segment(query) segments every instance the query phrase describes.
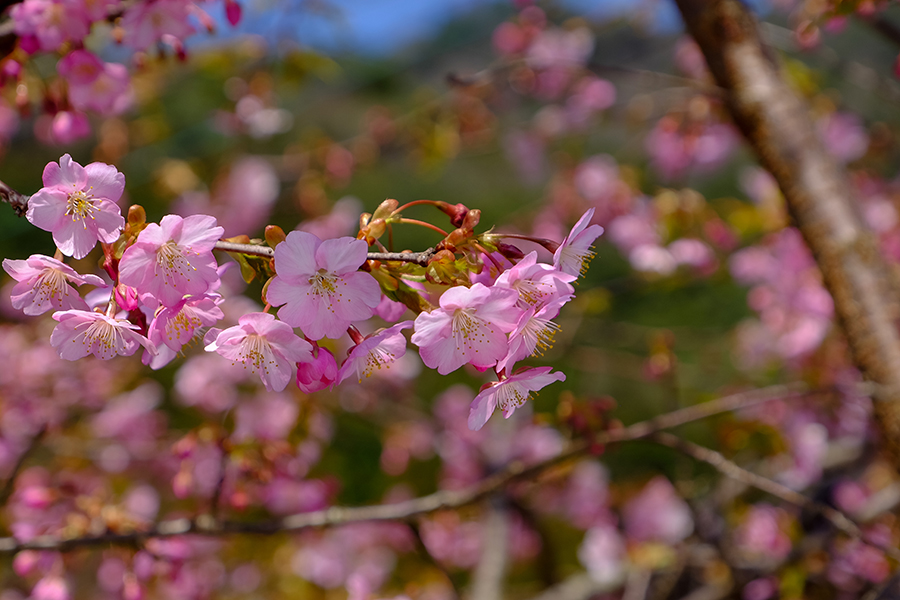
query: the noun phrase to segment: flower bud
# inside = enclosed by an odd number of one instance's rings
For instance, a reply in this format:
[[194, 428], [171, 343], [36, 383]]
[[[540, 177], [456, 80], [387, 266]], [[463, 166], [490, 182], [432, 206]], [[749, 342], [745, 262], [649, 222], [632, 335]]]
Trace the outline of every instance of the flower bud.
[[313, 345], [313, 360], [309, 362], [303, 362], [298, 364], [297, 379], [298, 386], [304, 393], [313, 393], [335, 385], [338, 374], [338, 367], [334, 356], [329, 350]]
[[398, 207], [399, 205], [398, 201], [394, 199], [385, 199], [376, 209], [372, 216], [372, 220], [380, 219], [385, 220], [391, 217]]
[[460, 227], [466, 217], [469, 210], [466, 206], [460, 203], [455, 205], [448, 204], [448, 203], [439, 201], [435, 203], [439, 209], [450, 217], [451, 224], [455, 227]]
[[281, 227], [274, 225], [267, 225], [265, 229], [265, 239], [270, 248], [275, 248], [280, 243], [285, 240], [286, 234]]

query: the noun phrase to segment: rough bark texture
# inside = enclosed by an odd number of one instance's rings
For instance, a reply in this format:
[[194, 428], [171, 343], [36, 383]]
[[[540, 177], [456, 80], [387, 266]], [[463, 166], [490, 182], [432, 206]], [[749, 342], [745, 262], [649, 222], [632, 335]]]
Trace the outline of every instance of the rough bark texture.
[[889, 454], [896, 468], [900, 468], [900, 338], [897, 327], [899, 288], [895, 273], [881, 255], [875, 238], [866, 227], [857, 208], [859, 204], [845, 172], [827, 152], [818, 138], [807, 106], [781, 76], [779, 68], [761, 42], [756, 21], [744, 5], [735, 0], [676, 0], [688, 29], [701, 48], [716, 82], [724, 89], [724, 97], [731, 114], [764, 165], [777, 179], [793, 218], [815, 256], [826, 285], [834, 299], [838, 317], [848, 342], [853, 360], [866, 378], [875, 384], [876, 415]]

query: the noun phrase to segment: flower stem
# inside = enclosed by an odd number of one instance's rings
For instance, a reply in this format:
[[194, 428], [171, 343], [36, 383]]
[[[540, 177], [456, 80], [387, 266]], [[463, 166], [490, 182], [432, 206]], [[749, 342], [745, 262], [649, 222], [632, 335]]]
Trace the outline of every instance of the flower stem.
[[415, 219], [402, 218], [396, 221], [397, 223], [412, 224], [417, 225], [431, 229], [439, 233], [445, 237], [450, 234], [438, 227], [432, 224], [422, 221]]

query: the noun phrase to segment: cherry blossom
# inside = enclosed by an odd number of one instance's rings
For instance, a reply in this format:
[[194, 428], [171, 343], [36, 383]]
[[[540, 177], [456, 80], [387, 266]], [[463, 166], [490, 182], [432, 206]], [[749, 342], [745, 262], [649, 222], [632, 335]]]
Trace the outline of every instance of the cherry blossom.
[[179, 39], [186, 37], [193, 33], [195, 29], [187, 22], [190, 3], [184, 0], [157, 0], [152, 2], [134, 4], [123, 16], [121, 25], [125, 32], [124, 40], [127, 45], [137, 50], [143, 50], [155, 44], [164, 36], [172, 36]]
[[205, 294], [198, 296], [186, 297], [173, 307], [162, 307], [156, 314], [148, 329], [148, 337], [157, 349], [157, 353], [145, 352], [142, 361], [153, 369], [157, 369], [169, 363], [183, 347], [193, 339], [201, 327], [210, 327], [225, 316], [218, 305], [223, 300], [218, 294]]
[[541, 355], [552, 347], [554, 343], [554, 336], [561, 328], [551, 320], [557, 316], [561, 307], [571, 298], [567, 296], [550, 302], [539, 309], [533, 307], [524, 312], [520, 318], [515, 329], [509, 336], [509, 350], [507, 355], [497, 363], [498, 371], [508, 368], [516, 362], [530, 356]]
[[304, 393], [312, 393], [331, 387], [337, 382], [338, 374], [338, 367], [335, 357], [328, 349], [320, 347], [313, 343], [313, 359], [308, 362], [299, 362], [297, 373], [297, 385]]
[[346, 237], [322, 241], [315, 235], [299, 231], [289, 233], [284, 241], [276, 246], [274, 259], [277, 275], [268, 286], [267, 301], [274, 306], [282, 306], [278, 313], [282, 320], [292, 326], [301, 328], [308, 339], [339, 338], [351, 323], [370, 318], [381, 301], [380, 286], [370, 274], [357, 271], [366, 259], [367, 246], [364, 241]]
[[72, 309], [88, 310], [88, 306], [69, 284], [71, 282], [79, 286], [84, 284], [105, 287], [106, 283], [96, 275], [82, 275], [58, 260], [42, 255], [33, 255], [25, 260], [16, 260], [4, 259], [2, 264], [5, 271], [18, 282], [13, 288], [11, 298], [13, 307], [22, 311], [27, 315], [38, 315], [53, 309], [61, 311]]
[[551, 373], [551, 367], [525, 368], [500, 381], [486, 384], [472, 402], [468, 418], [468, 425], [469, 429], [476, 431], [481, 429], [491, 416], [495, 409], [500, 408], [503, 412], [505, 418], [509, 418], [517, 408], [523, 405], [530, 397], [532, 392], [536, 392], [556, 381], [565, 381], [566, 377], [562, 372]]
[[363, 341], [352, 348], [340, 369], [338, 384], [355, 375], [359, 382], [381, 368], [387, 367], [406, 353], [406, 340], [401, 331], [413, 326], [413, 321], [405, 321], [367, 337]]
[[150, 223], [138, 236], [137, 241], [124, 252], [119, 267], [119, 279], [121, 283], [135, 287], [142, 297], [147, 296], [157, 299], [164, 306], [172, 307], [179, 304], [186, 295], [201, 295], [214, 288], [219, 279], [216, 261], [212, 253], [212, 249], [224, 230], [216, 225], [216, 220], [210, 216], [196, 215], [183, 218], [176, 215], [165, 215], [159, 225]]
[[521, 311], [514, 309], [519, 296], [514, 290], [485, 286], [477, 282], [470, 288], [456, 287], [446, 291], [440, 298], [440, 308], [419, 314], [415, 321], [415, 332], [410, 341], [418, 346], [423, 362], [444, 376], [467, 363], [479, 368], [491, 367], [507, 354], [508, 348], [507, 334], [514, 329]]
[[623, 508], [623, 518], [627, 535], [638, 541], [658, 541], [669, 544], [674, 544], [686, 538], [692, 533], [694, 526], [690, 508], [684, 500], [680, 498], [671, 483], [664, 477], [658, 476], [648, 482], [639, 495], [631, 499]]
[[586, 567], [591, 578], [600, 583], [612, 586], [624, 578], [628, 565], [626, 546], [622, 537], [614, 525], [607, 523], [602, 523], [588, 531], [578, 551], [578, 557], [581, 563]]
[[209, 342], [205, 349], [209, 352], [214, 351], [236, 363], [242, 363], [245, 369], [258, 374], [267, 390], [282, 391], [293, 377], [296, 363], [312, 361], [312, 349], [310, 344], [296, 335], [287, 324], [266, 313], [250, 313], [239, 317], [239, 325], [223, 330], [211, 329], [205, 338]]
[[149, 340], [137, 332], [138, 327], [128, 321], [107, 316], [103, 314], [79, 310], [69, 310], [54, 313], [53, 318], [59, 323], [52, 332], [50, 341], [52, 346], [56, 347], [60, 357], [67, 360], [75, 360], [93, 354], [104, 361], [118, 355], [128, 356], [134, 354], [139, 346], [143, 346], [152, 352], [156, 349]]
[[92, 110], [106, 114], [117, 114], [128, 108], [131, 101], [130, 80], [126, 67], [118, 63], [104, 63], [95, 55], [85, 50], [75, 50], [61, 59], [57, 65], [58, 72], [68, 83], [68, 97], [73, 107], [83, 111]]
[[494, 285], [499, 288], [508, 288], [516, 290], [519, 295], [519, 307], [525, 309], [532, 306], [539, 308], [555, 298], [571, 296], [574, 292], [574, 288], [569, 283], [577, 278], [570, 274], [557, 270], [549, 265], [537, 263], [537, 252], [531, 252], [512, 267], [500, 274]]
[[56, 50], [66, 41], [80, 41], [88, 34], [90, 24], [85, 9], [84, 3], [78, 0], [26, 0], [19, 4], [14, 4], [10, 12], [16, 34], [23, 37], [23, 44], [30, 53], [39, 50], [51, 52]]
[[111, 243], [118, 239], [120, 229], [126, 224], [119, 208], [115, 203], [121, 197], [126, 179], [113, 166], [96, 162], [83, 167], [66, 154], [60, 158], [59, 163], [49, 162], [43, 173], [44, 186], [30, 198], [26, 217], [32, 224], [53, 234], [54, 242], [63, 254], [77, 258], [84, 258], [98, 242]]
[[570, 275], [578, 276], [584, 274], [590, 261], [594, 256], [594, 252], [590, 249], [595, 240], [604, 232], [603, 226], [595, 225], [589, 225], [594, 214], [594, 209], [592, 208], [584, 213], [560, 245], [554, 254], [554, 267], [559, 270]]

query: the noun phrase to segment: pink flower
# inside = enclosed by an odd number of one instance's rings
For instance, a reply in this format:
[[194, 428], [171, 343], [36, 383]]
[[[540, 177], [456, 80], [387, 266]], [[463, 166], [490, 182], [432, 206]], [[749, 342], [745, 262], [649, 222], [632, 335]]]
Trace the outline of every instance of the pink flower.
[[298, 363], [297, 378], [298, 387], [305, 393], [312, 393], [331, 387], [336, 383], [338, 376], [338, 367], [334, 355], [328, 350], [313, 344], [313, 359], [309, 362], [302, 362]]
[[526, 368], [500, 381], [487, 384], [474, 399], [470, 407], [468, 419], [468, 428], [474, 431], [480, 430], [488, 420], [496, 408], [500, 408], [503, 412], [505, 418], [509, 418], [517, 408], [521, 406], [529, 399], [532, 392], [536, 392], [556, 381], [565, 381], [565, 375], [560, 372], [551, 373], [551, 367], [540, 367], [538, 368]]
[[574, 288], [568, 283], [575, 280], [575, 276], [555, 269], [549, 265], [537, 263], [537, 252], [531, 252], [522, 259], [513, 267], [505, 271], [497, 278], [495, 286], [499, 288], [507, 288], [516, 290], [519, 295], [518, 306], [523, 309], [533, 306], [539, 308], [554, 299], [560, 297], [568, 297], [574, 293]]
[[115, 242], [119, 237], [119, 230], [126, 224], [119, 208], [115, 203], [121, 197], [126, 179], [113, 166], [96, 162], [83, 167], [66, 154], [57, 163], [51, 162], [45, 168], [43, 174], [44, 186], [30, 198], [26, 218], [37, 227], [52, 232], [54, 241], [63, 254], [77, 258], [83, 258], [92, 250], [98, 240], [107, 243]]
[[292, 326], [301, 328], [309, 339], [318, 340], [324, 337], [339, 338], [352, 322], [370, 318], [381, 301], [380, 286], [370, 274], [356, 270], [366, 261], [367, 246], [364, 241], [346, 237], [323, 241], [314, 235], [294, 230], [275, 249], [275, 266], [278, 274], [268, 286], [267, 301], [274, 306], [283, 306], [278, 314], [282, 320]]
[[672, 484], [664, 477], [658, 476], [651, 480], [637, 497], [628, 502], [623, 509], [623, 518], [627, 535], [638, 541], [658, 541], [669, 544], [674, 544], [686, 538], [692, 533], [694, 525], [690, 509], [686, 502], [678, 496]]
[[138, 327], [126, 320], [119, 320], [102, 314], [80, 310], [70, 310], [54, 313], [53, 318], [59, 322], [51, 334], [51, 345], [56, 348], [61, 358], [68, 360], [75, 360], [92, 354], [105, 361], [117, 355], [126, 356], [134, 354], [139, 345], [155, 351], [153, 344], [146, 338], [137, 332]]
[[583, 542], [578, 551], [578, 557], [580, 561], [586, 568], [591, 578], [600, 583], [610, 585], [619, 582], [624, 578], [627, 567], [627, 552], [625, 544], [620, 534], [613, 524], [603, 523], [589, 530], [586, 534]]
[[296, 363], [312, 361], [312, 348], [310, 344], [296, 335], [288, 324], [276, 320], [274, 316], [266, 313], [250, 313], [239, 317], [239, 325], [223, 330], [211, 329], [205, 338], [212, 341], [205, 347], [206, 351], [214, 351], [236, 363], [241, 362], [246, 369], [258, 374], [267, 390], [274, 391], [282, 391], [293, 377]]
[[554, 267], [562, 272], [576, 276], [583, 275], [586, 271], [590, 261], [594, 256], [594, 252], [590, 249], [593, 242], [605, 231], [600, 225], [589, 225], [595, 211], [592, 207], [582, 216], [561, 244], [554, 254]]
[[187, 295], [201, 295], [212, 289], [219, 280], [216, 261], [212, 253], [212, 249], [224, 230], [216, 225], [215, 218], [203, 215], [196, 215], [185, 218], [175, 215], [165, 215], [159, 225], [149, 224], [139, 235], [136, 242], [124, 252], [119, 267], [119, 278], [121, 283], [135, 287], [142, 298], [148, 296], [154, 298], [165, 306], [174, 307]]
[[10, 14], [14, 23], [14, 32], [24, 38], [31, 38], [31, 46], [38, 46], [32, 49], [50, 52], [57, 50], [66, 41], [81, 42], [88, 34], [90, 25], [83, 2], [76, 0], [26, 0], [20, 4], [13, 5]]
[[73, 107], [81, 111], [92, 110], [106, 114], [117, 114], [128, 108], [131, 98], [129, 86], [130, 81], [126, 66], [116, 63], [105, 63], [93, 54], [85, 50], [74, 50], [57, 63], [58, 74], [68, 82], [68, 97]]
[[389, 365], [404, 355], [406, 351], [406, 340], [401, 331], [413, 326], [413, 321], [404, 321], [384, 330], [366, 337], [361, 343], [353, 347], [340, 369], [338, 383], [342, 382], [355, 374], [360, 383], [364, 377], [369, 377], [375, 371]]
[[477, 282], [471, 288], [457, 287], [448, 290], [440, 297], [440, 308], [419, 314], [415, 321], [415, 332], [410, 340], [420, 348], [420, 355], [426, 365], [444, 376], [469, 362], [478, 368], [490, 368], [508, 353], [507, 333], [513, 330], [521, 312], [515, 308], [519, 295], [513, 290], [493, 287], [489, 288]]
[[40, 255], [33, 255], [25, 260], [14, 260], [4, 259], [2, 264], [5, 271], [18, 282], [13, 288], [11, 298], [13, 307], [22, 311], [27, 315], [38, 315], [53, 309], [61, 311], [72, 309], [88, 310], [87, 304], [68, 283], [72, 282], [79, 286], [85, 283], [100, 287], [106, 287], [105, 281], [95, 275], [80, 275], [70, 267], [55, 259]]
[[518, 361], [531, 356], [542, 356], [544, 352], [552, 347], [555, 341], [554, 336], [560, 329], [558, 325], [552, 321], [558, 314], [562, 306], [572, 297], [566, 296], [555, 300], [545, 305], [538, 310], [533, 307], [523, 313], [515, 329], [509, 336], [509, 350], [507, 355], [499, 361], [497, 367], [498, 371], [506, 369]]
[[190, 342], [201, 327], [209, 327], [224, 317], [223, 311], [217, 306], [223, 299], [216, 294], [186, 297], [173, 307], [163, 307], [155, 316], [148, 328], [148, 337], [157, 349], [157, 353], [145, 352], [142, 361], [154, 369], [158, 369], [172, 361], [184, 345]]
[[195, 30], [188, 22], [189, 7], [190, 3], [185, 0], [157, 0], [153, 2], [137, 3], [129, 8], [122, 18], [122, 26], [125, 31], [124, 41], [129, 46], [137, 50], [143, 50], [153, 45], [166, 34], [178, 39], [182, 39], [192, 34]]

